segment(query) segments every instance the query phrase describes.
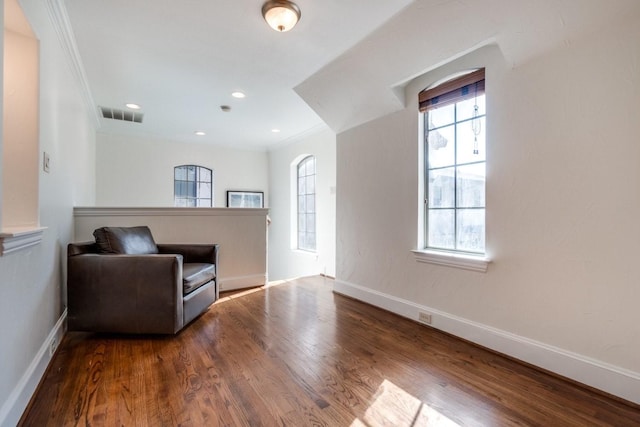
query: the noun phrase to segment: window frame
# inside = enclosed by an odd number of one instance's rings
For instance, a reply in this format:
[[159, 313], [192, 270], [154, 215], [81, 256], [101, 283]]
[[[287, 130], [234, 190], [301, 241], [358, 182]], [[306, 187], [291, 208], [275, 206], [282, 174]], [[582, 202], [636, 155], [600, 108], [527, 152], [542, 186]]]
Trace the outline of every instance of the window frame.
[[[182, 165], [174, 166], [174, 178], [173, 182], [174, 194], [174, 207], [186, 207], [190, 208], [197, 207], [214, 207], [213, 191], [214, 183], [214, 171], [211, 169], [203, 166], [192, 164], [186, 164]], [[184, 182], [189, 185], [193, 183], [195, 187], [195, 192], [194, 190], [195, 197], [183, 196], [178, 196], [176, 190], [176, 182]], [[211, 185], [208, 197], [202, 197], [200, 191], [198, 184], [202, 184], [202, 183]], [[194, 200], [195, 204], [194, 206], [184, 206], [176, 204], [178, 200]], [[185, 172], [187, 179], [178, 179], [177, 175], [179, 168], [185, 168]], [[211, 177], [210, 181], [201, 180], [201, 170], [206, 170]], [[194, 180], [188, 180], [188, 169], [191, 167], [195, 168], [195, 175]], [[199, 202], [205, 200], [209, 200], [209, 206], [201, 206]]]
[[[318, 241], [317, 224], [317, 193], [316, 189], [317, 179], [317, 160], [315, 155], [306, 155], [296, 165], [296, 182], [295, 186], [296, 190], [295, 204], [296, 220], [295, 246], [296, 250], [302, 251], [308, 253], [316, 253]], [[313, 192], [308, 192], [305, 186], [304, 193], [301, 194], [301, 188], [300, 183], [302, 177], [306, 181], [309, 177], [313, 177]], [[313, 247], [304, 247], [301, 243], [301, 234], [305, 236], [304, 242], [309, 235], [314, 234]], [[309, 161], [313, 161], [313, 174], [300, 175], [301, 168], [306, 166]], [[313, 196], [313, 211], [309, 212], [306, 206], [306, 200], [309, 196]], [[307, 231], [308, 225], [309, 215], [313, 215], [313, 232]], [[300, 200], [301, 196], [305, 198], [305, 207], [304, 212], [300, 212], [300, 208], [301, 204]], [[303, 228], [301, 224], [301, 215], [305, 215], [305, 223]]]
[[[484, 237], [484, 252], [476, 252], [458, 249], [457, 223], [454, 221], [453, 229], [454, 249], [429, 246], [429, 215], [430, 209], [429, 202], [429, 176], [431, 170], [444, 169], [444, 166], [429, 168], [429, 143], [428, 138], [429, 130], [428, 111], [454, 104], [485, 94], [485, 69], [481, 68], [462, 75], [458, 74], [441, 83], [435, 85], [420, 92], [418, 96], [420, 115], [419, 125], [420, 133], [420, 172], [423, 178], [421, 216], [422, 224], [419, 231], [419, 249], [413, 251], [416, 261], [459, 268], [475, 271], [486, 272], [488, 263], [486, 238], [487, 234], [486, 223], [486, 166], [487, 162], [486, 153], [483, 161], [458, 163], [458, 157], [454, 158], [453, 165], [447, 165], [456, 171], [460, 165], [475, 164], [483, 164], [485, 168], [484, 189], [485, 198], [483, 210], [485, 214], [483, 219]], [[456, 219], [459, 209], [465, 209], [458, 202], [457, 182], [454, 182], [454, 202], [452, 208]], [[456, 127], [459, 122], [463, 123], [470, 120], [458, 120], [454, 113], [453, 122], [446, 125]], [[482, 117], [486, 123], [486, 108]], [[486, 136], [485, 125], [482, 130]], [[458, 178], [454, 172], [454, 179]], [[473, 88], [471, 93], [468, 88]]]

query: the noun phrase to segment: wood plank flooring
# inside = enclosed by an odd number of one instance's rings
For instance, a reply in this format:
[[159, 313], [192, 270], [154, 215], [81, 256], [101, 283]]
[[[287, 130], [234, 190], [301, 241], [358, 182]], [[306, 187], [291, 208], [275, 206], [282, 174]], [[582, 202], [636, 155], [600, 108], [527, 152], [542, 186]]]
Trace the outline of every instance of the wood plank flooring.
[[467, 426], [640, 426], [640, 408], [607, 397], [382, 310], [332, 293], [332, 280], [320, 277], [311, 277], [224, 297], [177, 336], [116, 336], [68, 332], [20, 424], [26, 426]]

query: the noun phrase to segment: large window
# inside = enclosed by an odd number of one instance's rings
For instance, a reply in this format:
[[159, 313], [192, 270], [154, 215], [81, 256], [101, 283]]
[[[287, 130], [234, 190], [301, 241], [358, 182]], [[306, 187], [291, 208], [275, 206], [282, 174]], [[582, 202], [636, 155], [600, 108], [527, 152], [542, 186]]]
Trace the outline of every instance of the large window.
[[484, 68], [423, 91], [420, 95], [420, 111], [423, 112], [425, 137], [425, 240], [427, 249], [431, 249], [480, 254], [485, 254], [485, 184], [486, 144], [485, 136], [486, 122], [484, 83]]
[[174, 168], [174, 205], [177, 207], [212, 207], [213, 174], [212, 170], [201, 166], [191, 165], [182, 165]]
[[316, 252], [316, 192], [315, 188], [316, 180], [316, 160], [314, 156], [307, 156], [298, 163], [297, 170], [297, 248], [301, 250]]

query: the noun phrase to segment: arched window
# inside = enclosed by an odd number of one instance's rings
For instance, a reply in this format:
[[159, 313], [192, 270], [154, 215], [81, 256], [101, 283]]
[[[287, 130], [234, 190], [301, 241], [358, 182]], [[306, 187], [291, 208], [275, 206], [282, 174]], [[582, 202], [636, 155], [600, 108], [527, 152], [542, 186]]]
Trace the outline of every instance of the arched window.
[[297, 248], [301, 250], [316, 252], [316, 190], [315, 186], [316, 182], [316, 161], [315, 156], [310, 155], [302, 159], [297, 166]]
[[182, 165], [174, 167], [174, 206], [179, 207], [213, 207], [213, 171], [205, 167], [194, 165]]

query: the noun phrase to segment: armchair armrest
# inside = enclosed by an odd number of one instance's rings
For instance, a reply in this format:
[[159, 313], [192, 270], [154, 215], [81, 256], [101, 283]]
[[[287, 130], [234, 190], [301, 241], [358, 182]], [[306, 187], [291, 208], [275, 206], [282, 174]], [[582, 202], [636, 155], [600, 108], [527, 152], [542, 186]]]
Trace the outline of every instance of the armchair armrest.
[[183, 263], [206, 263], [213, 264], [217, 266], [218, 264], [219, 244], [157, 244], [159, 253], [164, 254], [179, 254], [183, 256]]
[[68, 330], [85, 330], [103, 332], [136, 333], [175, 333], [183, 327], [182, 267], [183, 259], [181, 255], [170, 254], [138, 255], [107, 255], [87, 253], [68, 257], [68, 278], [67, 283], [68, 305]]

